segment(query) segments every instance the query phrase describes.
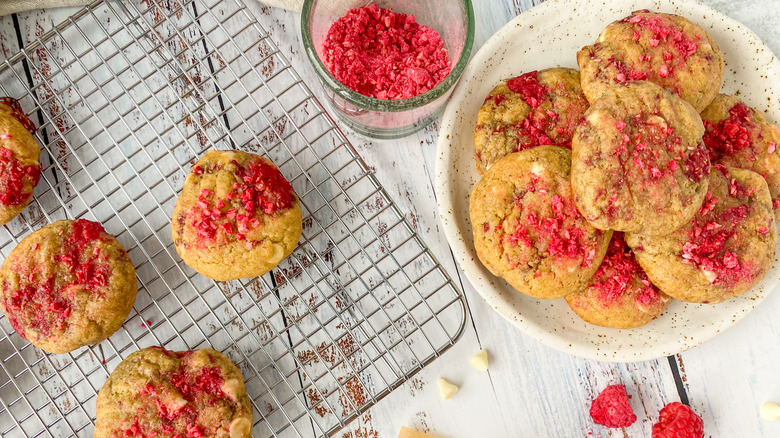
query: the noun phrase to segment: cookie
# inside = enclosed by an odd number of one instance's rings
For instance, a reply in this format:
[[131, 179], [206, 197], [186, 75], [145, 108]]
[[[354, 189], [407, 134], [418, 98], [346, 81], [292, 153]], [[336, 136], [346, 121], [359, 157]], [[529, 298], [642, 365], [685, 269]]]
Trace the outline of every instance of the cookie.
[[567, 295], [565, 299], [573, 311], [585, 321], [596, 325], [621, 329], [634, 328], [647, 324], [661, 314], [668, 305], [670, 298], [659, 290], [652, 284], [627, 245], [622, 232], [614, 232], [604, 259], [586, 288], [581, 291]]
[[740, 99], [734, 96], [719, 94], [701, 114], [705, 128], [704, 143], [710, 153], [710, 158], [713, 163], [719, 163], [727, 166], [751, 170], [762, 175], [767, 182], [776, 213], [780, 205], [780, 152], [778, 148], [780, 141], [780, 128], [766, 120], [761, 113], [743, 103]]
[[261, 156], [241, 151], [209, 151], [192, 167], [173, 211], [172, 235], [177, 250], [185, 263], [206, 277], [221, 281], [260, 276], [270, 271], [294, 250], [302, 233], [302, 216], [298, 199], [290, 184], [271, 161]]
[[699, 115], [689, 104], [653, 83], [638, 81], [610, 88], [586, 112], [573, 137], [572, 182], [575, 203], [586, 219], [596, 228], [663, 236], [686, 224], [700, 207], [706, 193], [710, 166], [707, 149], [701, 141], [704, 129]]
[[80, 219], [59, 221], [48, 225], [27, 236], [13, 249], [0, 267], [0, 307], [17, 333], [37, 347], [52, 353], [65, 353], [83, 346], [97, 344], [118, 330], [133, 306], [137, 290], [135, 271], [132, 262], [122, 245], [97, 222]]
[[24, 210], [32, 198], [33, 191], [40, 178], [41, 166], [39, 162], [40, 150], [31, 132], [35, 130], [35, 126], [23, 112], [17, 101], [9, 97], [0, 97], [0, 225], [7, 223]]
[[583, 288], [596, 271], [607, 249], [612, 231], [601, 231], [588, 224], [574, 206], [570, 181], [571, 151], [560, 147], [545, 145], [509, 154], [494, 164], [472, 191], [469, 209], [476, 251], [481, 262], [493, 274], [503, 278], [518, 291], [537, 298], [559, 298]]
[[134, 437], [189, 437], [212, 438], [250, 438], [253, 421], [251, 403], [246, 391], [243, 377], [235, 365], [223, 354], [211, 349], [180, 352], [168, 351], [158, 347], [149, 347], [131, 354], [118, 365], [98, 392], [94, 438]]
[[579, 73], [576, 69], [562, 68], [553, 68], [539, 71], [533, 71], [511, 79], [500, 82], [488, 95], [478, 113], [474, 136], [476, 165], [480, 174], [484, 174], [491, 165], [507, 154], [540, 145], [555, 145], [571, 149], [571, 139], [573, 131], [589, 104], [581, 90]]
[[683, 301], [702, 303], [717, 303], [741, 294], [759, 283], [770, 268], [774, 257], [777, 239], [772, 203], [767, 184], [760, 175], [752, 171], [716, 165], [713, 171], [705, 201], [697, 215], [687, 225], [667, 236], [654, 237], [627, 233], [626, 239], [651, 281], [667, 294]]
[[697, 113], [702, 111], [713, 99], [719, 91], [725, 66], [722, 54], [715, 40], [698, 25], [681, 16], [651, 12], [643, 10], [610, 24], [602, 31], [595, 44], [583, 48], [577, 54], [584, 94], [592, 104], [609, 88], [632, 80], [645, 80], [653, 82], [675, 93], [693, 106]]

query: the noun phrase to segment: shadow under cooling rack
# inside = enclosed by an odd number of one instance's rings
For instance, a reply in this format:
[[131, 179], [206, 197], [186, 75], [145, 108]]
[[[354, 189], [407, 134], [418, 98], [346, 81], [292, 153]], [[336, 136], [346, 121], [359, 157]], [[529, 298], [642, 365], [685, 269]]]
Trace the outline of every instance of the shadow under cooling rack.
[[[210, 347], [226, 353], [241, 369], [254, 407], [253, 437], [330, 436], [408, 379], [454, 343], [463, 332], [466, 311], [461, 294], [291, 66], [242, 2], [236, 0], [136, 1], [94, 2], [0, 65], [0, 93], [17, 98], [27, 114], [40, 127], [35, 136], [42, 147], [43, 174], [30, 207], [0, 231], [0, 254], [5, 258], [21, 238], [53, 220], [81, 217], [101, 222], [125, 246], [137, 270], [139, 291], [133, 311], [121, 329], [104, 343], [63, 355], [44, 354], [15, 333], [5, 317], [0, 318], [0, 433], [3, 437], [92, 435], [97, 390], [120, 361], [137, 349], [157, 345], [176, 350]], [[192, 164], [209, 148], [248, 150], [271, 158], [295, 188], [304, 209], [304, 231], [298, 249], [276, 269], [259, 279], [218, 283], [198, 275], [179, 259], [171, 238], [170, 221], [175, 201]]]

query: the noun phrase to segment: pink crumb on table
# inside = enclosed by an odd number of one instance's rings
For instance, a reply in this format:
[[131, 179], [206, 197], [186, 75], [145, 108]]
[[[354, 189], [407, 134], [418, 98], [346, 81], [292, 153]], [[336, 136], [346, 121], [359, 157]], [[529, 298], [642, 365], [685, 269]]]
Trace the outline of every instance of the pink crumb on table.
[[325, 66], [339, 81], [352, 90], [369, 97], [389, 100], [409, 98], [426, 92], [434, 87], [448, 75], [451, 69], [450, 60], [441, 37], [435, 30], [417, 23], [414, 16], [394, 12], [390, 9], [379, 8], [375, 3], [368, 6], [352, 9], [334, 23], [329, 30], [322, 48]]

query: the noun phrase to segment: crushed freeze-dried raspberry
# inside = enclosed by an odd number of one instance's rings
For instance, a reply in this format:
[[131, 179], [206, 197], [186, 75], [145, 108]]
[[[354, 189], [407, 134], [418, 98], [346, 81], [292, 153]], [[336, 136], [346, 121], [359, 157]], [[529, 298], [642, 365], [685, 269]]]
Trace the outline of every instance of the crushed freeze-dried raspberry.
[[665, 406], [659, 413], [659, 422], [653, 425], [652, 432], [652, 438], [704, 438], [703, 425], [703, 421], [690, 407], [679, 402], [674, 402]]
[[378, 99], [406, 99], [423, 93], [433, 88], [447, 76], [451, 69], [450, 60], [441, 37], [435, 30], [417, 23], [413, 15], [409, 16], [372, 4], [350, 10], [330, 27], [323, 44], [324, 64], [334, 77], [349, 88], [361, 94]]
[[18, 317], [26, 318], [28, 326], [35, 329], [43, 336], [47, 336], [54, 330], [63, 330], [72, 309], [74, 286], [80, 286], [95, 294], [108, 284], [111, 272], [107, 260], [107, 255], [101, 253], [97, 247], [89, 252], [84, 250], [98, 240], [104, 240], [105, 232], [100, 223], [80, 219], [71, 223], [67, 238], [63, 241], [59, 252], [53, 255], [53, 261], [66, 267], [71, 276], [69, 284], [60, 280], [64, 278], [52, 275], [44, 276], [43, 271], [35, 267], [18, 266], [16, 270], [21, 276], [20, 284], [14, 289], [9, 291], [12, 286], [6, 282], [3, 286], [6, 298], [5, 306], [8, 311], [9, 321], [19, 335], [25, 336]]
[[[262, 225], [258, 215], [271, 215], [278, 211], [284, 210], [292, 207], [296, 199], [292, 187], [276, 167], [266, 161], [258, 159], [241, 164], [234, 160], [230, 164], [235, 177], [232, 189], [225, 194], [223, 199], [216, 199], [216, 193], [209, 189], [202, 189], [198, 195], [195, 206], [188, 214], [190, 224], [194, 227], [201, 242], [225, 242], [233, 240], [244, 240], [246, 233]], [[208, 166], [193, 166], [192, 173], [197, 176], [207, 175], [223, 170], [223, 167], [213, 163]]]
[[[151, 412], [146, 412], [146, 416], [153, 412], [163, 421], [154, 427], [143, 430], [137, 421], [124, 430], [124, 436], [149, 438], [163, 436], [199, 437], [214, 436], [216, 431], [205, 430], [201, 425], [214, 419], [203, 421], [199, 417], [198, 404], [211, 405], [221, 402], [235, 403], [222, 391], [224, 380], [221, 370], [217, 367], [207, 367], [194, 371], [183, 362], [175, 371], [161, 373], [161, 377], [168, 381], [183, 398], [184, 403], [180, 405], [165, 404], [165, 397], [169, 395], [169, 391], [166, 385], [158, 387], [149, 382], [139, 392], [139, 397], [150, 399], [148, 405]], [[159, 347], [152, 347], [161, 351], [169, 357], [183, 358], [193, 354], [193, 351], [178, 352], [165, 350]]]
[[628, 427], [634, 423], [637, 419], [629, 403], [624, 385], [610, 385], [601, 392], [594, 400], [590, 409], [590, 414], [594, 422], [601, 425], [612, 428]]
[[[725, 119], [715, 123], [704, 120], [705, 132], [703, 140], [709, 151], [712, 160], [715, 161], [727, 156], [731, 156], [738, 151], [751, 148], [752, 144], [751, 132], [756, 131], [758, 128], [752, 120], [750, 116], [751, 112], [750, 108], [740, 102], [732, 107], [729, 111], [729, 116]], [[755, 153], [751, 158], [755, 160]]]
[[[741, 281], [750, 281], [753, 276], [753, 268], [748, 261], [740, 261], [736, 254], [731, 250], [733, 246], [732, 240], [736, 235], [739, 228], [750, 211], [749, 205], [744, 203], [715, 213], [715, 208], [720, 200], [708, 192], [701, 208], [692, 221], [688, 236], [688, 240], [683, 246], [681, 255], [683, 263], [692, 264], [707, 272], [713, 285], [732, 287]], [[747, 191], [743, 188], [734, 188], [736, 195], [747, 195]], [[722, 172], [726, 169], [721, 166], [715, 167]], [[734, 181], [732, 184], [736, 187], [738, 182]]]
[[652, 284], [644, 271], [636, 260], [633, 253], [626, 243], [622, 232], [614, 232], [606, 255], [594, 277], [597, 281], [592, 286], [598, 293], [599, 300], [605, 305], [615, 302], [627, 292], [634, 279], [638, 277], [643, 286], [635, 298], [638, 303], [645, 306], [660, 299], [657, 289]]
[[538, 82], [538, 71], [532, 71], [511, 79], [507, 81], [507, 87], [512, 91], [521, 95], [526, 103], [533, 108], [536, 108], [544, 98], [548, 95], [548, 88]]
[[41, 168], [41, 164], [27, 165], [22, 165], [21, 161], [15, 158], [11, 150], [0, 147], [0, 204], [10, 206], [17, 206], [22, 204], [30, 198], [32, 190], [39, 181]]
[[[556, 259], [574, 259], [581, 258], [581, 267], [590, 267], [595, 256], [598, 239], [588, 242], [585, 236], [585, 232], [581, 227], [581, 215], [574, 205], [572, 200], [556, 194], [549, 198], [551, 208], [549, 212], [541, 215], [534, 211], [527, 214], [515, 224], [514, 230], [505, 236], [508, 246], [514, 247], [521, 243], [530, 248], [537, 245], [544, 256], [548, 255]], [[541, 186], [538, 176], [531, 174], [531, 180], [526, 188], [526, 192], [536, 192], [543, 195], [547, 195], [547, 190]], [[524, 207], [523, 198], [515, 197], [515, 208], [520, 209]], [[602, 231], [596, 230], [596, 236], [600, 236]]]

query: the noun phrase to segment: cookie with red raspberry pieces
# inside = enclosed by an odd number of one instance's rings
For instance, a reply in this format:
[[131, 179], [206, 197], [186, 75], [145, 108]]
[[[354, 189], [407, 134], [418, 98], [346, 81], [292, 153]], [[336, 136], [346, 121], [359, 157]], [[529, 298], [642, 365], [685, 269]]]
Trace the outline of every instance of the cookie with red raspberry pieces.
[[591, 417], [595, 423], [611, 428], [630, 427], [637, 419], [629, 402], [624, 385], [610, 385], [603, 390], [593, 401], [590, 410]]
[[190, 437], [213, 438], [246, 438], [251, 436], [253, 417], [251, 403], [246, 391], [243, 377], [235, 365], [223, 354], [211, 349], [180, 352], [168, 351], [158, 347], [149, 347], [131, 354], [116, 367], [98, 393], [94, 438], [134, 437]]
[[495, 163], [474, 188], [470, 196], [470, 216], [477, 255], [485, 267], [495, 275], [503, 278], [518, 291], [537, 298], [559, 298], [581, 289], [594, 274], [606, 252], [612, 232], [599, 230], [587, 223], [574, 206], [570, 180], [571, 151], [555, 146], [540, 146], [510, 154]]
[[750, 107], [734, 96], [719, 94], [701, 114], [705, 128], [704, 143], [710, 153], [710, 158], [713, 163], [719, 163], [727, 166], [751, 170], [762, 175], [767, 182], [776, 213], [780, 207], [780, 149], [780, 127], [767, 121], [761, 113]]
[[47, 225], [24, 238], [11, 252], [0, 267], [0, 307], [17, 333], [37, 347], [52, 353], [65, 353], [87, 345], [93, 345], [107, 338], [119, 328], [132, 308], [137, 291], [137, 282], [133, 264], [122, 245], [97, 222], [81, 219], [60, 221]]
[[725, 66], [722, 54], [715, 40], [698, 25], [683, 17], [671, 14], [656, 13], [644, 10], [635, 12], [623, 19], [612, 23], [605, 28], [593, 45], [584, 47], [577, 54], [583, 91], [592, 104], [609, 88], [633, 80], [644, 80], [653, 82], [673, 92], [692, 105], [698, 114], [713, 100], [720, 88]]
[[507, 154], [540, 145], [555, 145], [571, 149], [571, 137], [578, 122], [589, 105], [581, 89], [579, 71], [568, 68], [551, 68], [545, 70], [533, 71], [511, 79], [500, 82], [488, 95], [478, 113], [474, 136], [476, 165], [479, 173], [483, 175], [492, 164]]
[[703, 421], [690, 407], [679, 402], [674, 402], [665, 406], [659, 413], [659, 422], [653, 425], [652, 430], [652, 438], [704, 438], [703, 425]]
[[623, 233], [614, 231], [606, 256], [585, 289], [566, 296], [565, 300], [576, 314], [589, 323], [602, 326], [622, 329], [639, 327], [648, 323], [661, 314], [669, 304], [670, 298], [655, 287], [650, 281], [644, 271], [636, 260], [631, 250], [625, 243]]
[[260, 276], [274, 268], [295, 249], [302, 233], [302, 216], [299, 201], [291, 185], [270, 160], [262, 156], [241, 151], [209, 151], [193, 166], [174, 208], [172, 227], [173, 240], [177, 250], [185, 263], [206, 277], [221, 281]]
[[39, 161], [40, 149], [31, 132], [35, 130], [35, 126], [24, 113], [16, 100], [9, 97], [0, 97], [0, 225], [7, 223], [25, 209], [32, 198], [33, 191], [40, 178], [41, 168]]
[[710, 166], [707, 150], [701, 140], [705, 130], [698, 113], [686, 102], [651, 82], [639, 81], [610, 88], [587, 110], [572, 139], [572, 185], [575, 203], [586, 219], [596, 228], [653, 235], [665, 235], [688, 223], [703, 202], [709, 180]]
[[651, 281], [667, 294], [679, 300], [701, 303], [718, 303], [743, 293], [759, 283], [767, 273], [773, 261], [777, 242], [777, 233], [771, 199], [766, 181], [756, 172], [716, 165], [711, 175], [709, 189], [704, 202], [697, 215], [686, 225], [668, 236], [648, 236], [636, 234], [627, 234], [626, 239]]

